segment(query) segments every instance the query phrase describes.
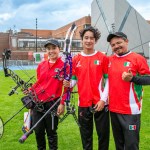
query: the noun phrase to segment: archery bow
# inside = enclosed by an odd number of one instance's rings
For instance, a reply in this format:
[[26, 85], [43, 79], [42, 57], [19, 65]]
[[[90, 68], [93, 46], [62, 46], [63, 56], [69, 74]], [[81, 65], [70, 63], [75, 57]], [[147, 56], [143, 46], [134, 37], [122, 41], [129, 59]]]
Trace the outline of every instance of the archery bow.
[[[63, 54], [65, 55], [64, 70], [64, 79], [70, 81], [70, 80], [72, 76], [72, 58], [70, 49], [71, 47], [73, 35], [76, 29], [77, 28], [75, 24], [73, 24], [68, 30], [66, 35], [64, 49]], [[70, 88], [68, 88], [67, 91], [66, 104], [66, 108], [69, 109], [70, 98], [71, 92]], [[69, 74], [67, 74], [67, 65], [69, 65]]]
[[[74, 33], [77, 28], [77, 27], [74, 22], [71, 27], [68, 30], [66, 34], [65, 40], [63, 53], [65, 57], [64, 68], [64, 79], [68, 81], [70, 81], [72, 77], [72, 60], [71, 49], [70, 51], [71, 47], [72, 41]], [[61, 122], [70, 114], [72, 114], [78, 126], [80, 127], [77, 117], [75, 113], [75, 108], [74, 104], [72, 107], [70, 104], [71, 92], [73, 95], [73, 91], [72, 93], [70, 87], [68, 87], [67, 90], [66, 95], [67, 93], [66, 100], [66, 109], [67, 111], [65, 115], [61, 118], [59, 122]], [[69, 66], [69, 74], [67, 74], [67, 66]]]

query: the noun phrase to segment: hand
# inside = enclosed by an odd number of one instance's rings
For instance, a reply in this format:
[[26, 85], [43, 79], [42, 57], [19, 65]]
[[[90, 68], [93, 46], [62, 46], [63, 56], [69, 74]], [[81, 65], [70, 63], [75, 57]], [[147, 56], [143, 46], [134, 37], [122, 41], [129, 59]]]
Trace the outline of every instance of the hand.
[[28, 95], [29, 94], [29, 90], [23, 90], [23, 94]]
[[98, 103], [94, 106], [96, 112], [97, 111], [102, 111], [105, 105], [105, 102], [102, 100], [98, 101], [100, 102], [96, 102]]
[[57, 115], [59, 116], [63, 114], [65, 109], [65, 106], [62, 104], [60, 104], [57, 109]]
[[63, 83], [64, 87], [70, 87], [70, 81], [66, 80], [63, 80]]
[[122, 79], [125, 81], [129, 81], [127, 82], [131, 81], [132, 77], [133, 79], [133, 75], [130, 68], [128, 71], [129, 72], [123, 72], [122, 75]]

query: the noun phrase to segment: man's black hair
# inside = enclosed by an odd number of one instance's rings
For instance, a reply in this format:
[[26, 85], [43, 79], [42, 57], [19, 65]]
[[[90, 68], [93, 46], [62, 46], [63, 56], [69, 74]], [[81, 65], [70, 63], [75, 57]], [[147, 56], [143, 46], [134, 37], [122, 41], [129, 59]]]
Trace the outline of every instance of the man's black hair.
[[96, 43], [101, 36], [101, 33], [98, 29], [91, 26], [88, 26], [90, 27], [85, 28], [79, 32], [80, 34], [81, 39], [83, 40], [83, 35], [84, 37], [85, 32], [90, 31], [93, 33]]

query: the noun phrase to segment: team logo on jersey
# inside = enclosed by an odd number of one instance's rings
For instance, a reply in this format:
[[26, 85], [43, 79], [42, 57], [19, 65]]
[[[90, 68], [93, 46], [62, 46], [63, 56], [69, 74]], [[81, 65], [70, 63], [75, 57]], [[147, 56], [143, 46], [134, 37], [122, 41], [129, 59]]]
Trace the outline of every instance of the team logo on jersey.
[[129, 67], [131, 63], [129, 62], [124, 62], [124, 66], [127, 67]]
[[129, 130], [136, 130], [136, 125], [129, 125]]
[[100, 65], [100, 60], [94, 60], [94, 64], [96, 65]]
[[76, 66], [77, 67], [81, 67], [80, 61], [79, 61]]

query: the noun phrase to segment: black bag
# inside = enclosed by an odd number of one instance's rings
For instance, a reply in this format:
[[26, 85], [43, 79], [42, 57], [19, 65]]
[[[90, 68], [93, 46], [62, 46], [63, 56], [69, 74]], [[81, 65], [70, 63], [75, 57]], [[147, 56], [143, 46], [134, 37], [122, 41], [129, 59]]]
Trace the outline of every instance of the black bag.
[[35, 107], [35, 103], [33, 101], [32, 97], [28, 95], [23, 97], [22, 96], [21, 100], [23, 104], [27, 109], [31, 109]]

